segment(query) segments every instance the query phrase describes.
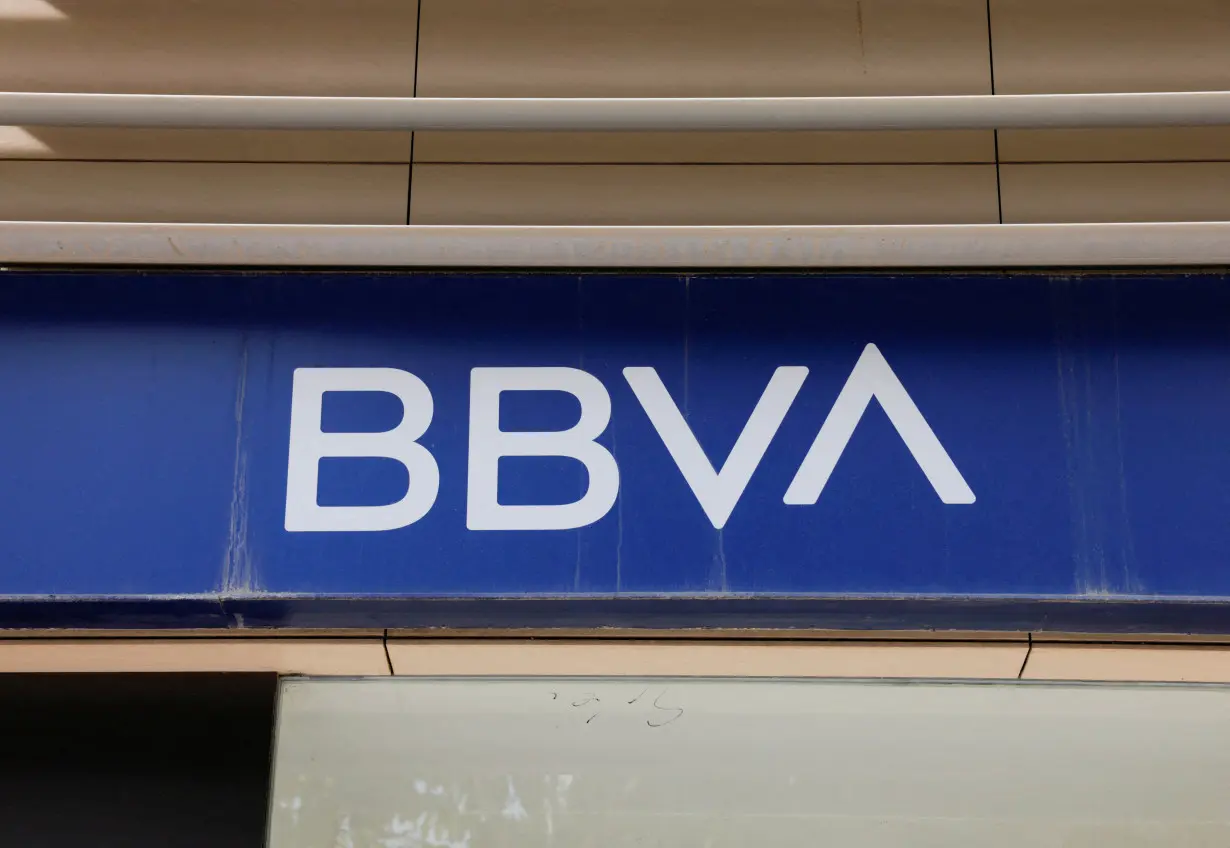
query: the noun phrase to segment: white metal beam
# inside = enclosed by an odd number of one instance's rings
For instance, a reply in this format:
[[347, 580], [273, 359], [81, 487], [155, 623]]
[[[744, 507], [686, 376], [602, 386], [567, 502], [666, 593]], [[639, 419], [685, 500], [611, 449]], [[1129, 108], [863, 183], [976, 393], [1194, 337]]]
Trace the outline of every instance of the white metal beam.
[[417, 268], [971, 268], [1203, 266], [1230, 265], [1230, 222], [1172, 223], [817, 226], [375, 226], [0, 222], [0, 265], [174, 266]]
[[664, 131], [926, 130], [1191, 126], [1230, 125], [1230, 91], [1198, 92], [854, 97], [715, 98], [384, 98], [45, 93], [0, 92], [0, 125], [35, 126], [336, 130]]

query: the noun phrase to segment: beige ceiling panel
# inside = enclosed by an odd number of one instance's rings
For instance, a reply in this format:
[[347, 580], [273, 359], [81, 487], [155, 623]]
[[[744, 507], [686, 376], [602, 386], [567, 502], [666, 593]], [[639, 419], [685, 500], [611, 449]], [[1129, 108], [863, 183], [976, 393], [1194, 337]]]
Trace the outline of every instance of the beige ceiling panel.
[[1055, 130], [1001, 131], [999, 135], [999, 152], [1001, 162], [1149, 162], [1230, 160], [1230, 128], [1218, 127], [1196, 128], [1154, 128], [1114, 130]]
[[1219, 163], [1006, 164], [1001, 167], [1002, 206], [1005, 223], [1169, 221], [1230, 221], [1230, 162]]
[[659, 96], [980, 93], [989, 91], [985, 4], [972, 0], [770, 0], [750, 4], [733, 0], [622, 0], [424, 0], [421, 23], [419, 94], [426, 96]]
[[[43, 15], [19, 15], [20, 2], [0, 5], [0, 91], [136, 92], [210, 94], [359, 95], [409, 96], [413, 92], [417, 9], [415, 0], [207, 0], [173, 3], [158, 0], [51, 0], [39, 4]], [[318, 133], [177, 132], [71, 129], [46, 130], [25, 128], [47, 148], [37, 155], [63, 158], [228, 161], [408, 161], [408, 134]], [[0, 157], [20, 155], [7, 151], [0, 128]]]
[[36, 161], [0, 161], [0, 220], [138, 221], [143, 222], [404, 224], [409, 165], [132, 163]]
[[245, 131], [93, 129], [50, 127], [0, 127], [0, 159], [51, 159], [89, 161], [146, 161], [354, 163], [408, 163], [410, 154], [410, 133], [352, 132]]
[[[997, 94], [1082, 92], [1230, 90], [1230, 2], [1222, 0], [990, 0]], [[1000, 134], [1000, 153], [1002, 161], [1128, 161], [1230, 159], [1230, 130], [1219, 128], [1178, 128], [1161, 130], [1025, 132], [1008, 130]]]
[[538, 642], [391, 640], [388, 647], [394, 674], [427, 676], [458, 675], [737, 676], [756, 677], [863, 677], [1016, 678], [1025, 659], [1028, 645], [1021, 642], [956, 643], [906, 642], [721, 643], [576, 641]]
[[994, 141], [992, 133], [977, 131], [946, 132], [894, 132], [654, 133], [417, 133], [415, 140], [415, 161], [421, 163], [750, 163], [994, 163]]
[[[767, 0], [753, 4], [722, 0], [624, 0], [423, 0], [418, 72], [420, 96], [649, 96], [768, 96], [990, 93], [985, 2], [981, 0]], [[416, 139], [416, 161], [549, 162], [719, 162], [963, 162], [994, 161], [991, 133], [827, 134], [704, 134], [706, 138], [623, 133], [618, 139], [598, 134], [473, 135], [425, 134]]]
[[1230, 3], [1217, 0], [990, 0], [997, 94], [1024, 93], [1199, 90], [1230, 89]]
[[448, 165], [414, 165], [411, 222], [421, 224], [678, 224], [865, 224], [888, 223], [991, 223], [998, 220], [995, 169], [991, 165]]

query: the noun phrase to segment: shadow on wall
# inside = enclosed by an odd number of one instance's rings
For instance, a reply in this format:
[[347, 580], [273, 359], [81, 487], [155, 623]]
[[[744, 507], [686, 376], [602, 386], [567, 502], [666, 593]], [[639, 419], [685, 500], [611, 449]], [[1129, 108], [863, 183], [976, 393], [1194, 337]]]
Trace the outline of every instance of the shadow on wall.
[[[67, 15], [47, 0], [0, 0], [0, 25], [11, 21], [30, 22], [67, 22]], [[24, 127], [0, 125], [0, 157], [27, 156], [36, 156], [50, 154], [50, 147]]]
[[92, 845], [134, 848], [259, 848], [264, 844], [276, 680], [275, 675], [235, 674], [92, 674], [32, 675], [0, 675], [0, 720], [5, 740], [0, 749], [0, 845], [64, 848]]

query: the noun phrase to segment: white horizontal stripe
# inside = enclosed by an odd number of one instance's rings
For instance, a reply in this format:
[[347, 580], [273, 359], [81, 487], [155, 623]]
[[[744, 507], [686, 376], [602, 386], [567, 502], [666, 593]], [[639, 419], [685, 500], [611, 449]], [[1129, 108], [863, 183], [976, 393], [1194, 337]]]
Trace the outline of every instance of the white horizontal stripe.
[[0, 92], [0, 124], [23, 126], [59, 126], [335, 130], [670, 131], [930, 130], [957, 129], [1137, 127], [1230, 125], [1230, 91], [1196, 92], [856, 97], [714, 98], [388, 98], [108, 94]]
[[817, 226], [373, 226], [0, 222], [0, 264], [223, 266], [258, 267], [450, 267], [599, 268], [963, 268], [1230, 265], [1230, 222], [1170, 223]]

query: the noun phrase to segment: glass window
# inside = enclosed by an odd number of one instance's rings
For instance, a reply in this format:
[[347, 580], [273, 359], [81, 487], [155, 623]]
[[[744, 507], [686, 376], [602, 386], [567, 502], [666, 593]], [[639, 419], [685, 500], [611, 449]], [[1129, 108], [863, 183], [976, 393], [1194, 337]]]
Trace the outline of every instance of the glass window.
[[1190, 686], [711, 679], [382, 679], [287, 680], [282, 686], [271, 818], [271, 848], [385, 848], [519, 846], [827, 846], [935, 848], [1120, 848], [1230, 846], [1230, 687]]

